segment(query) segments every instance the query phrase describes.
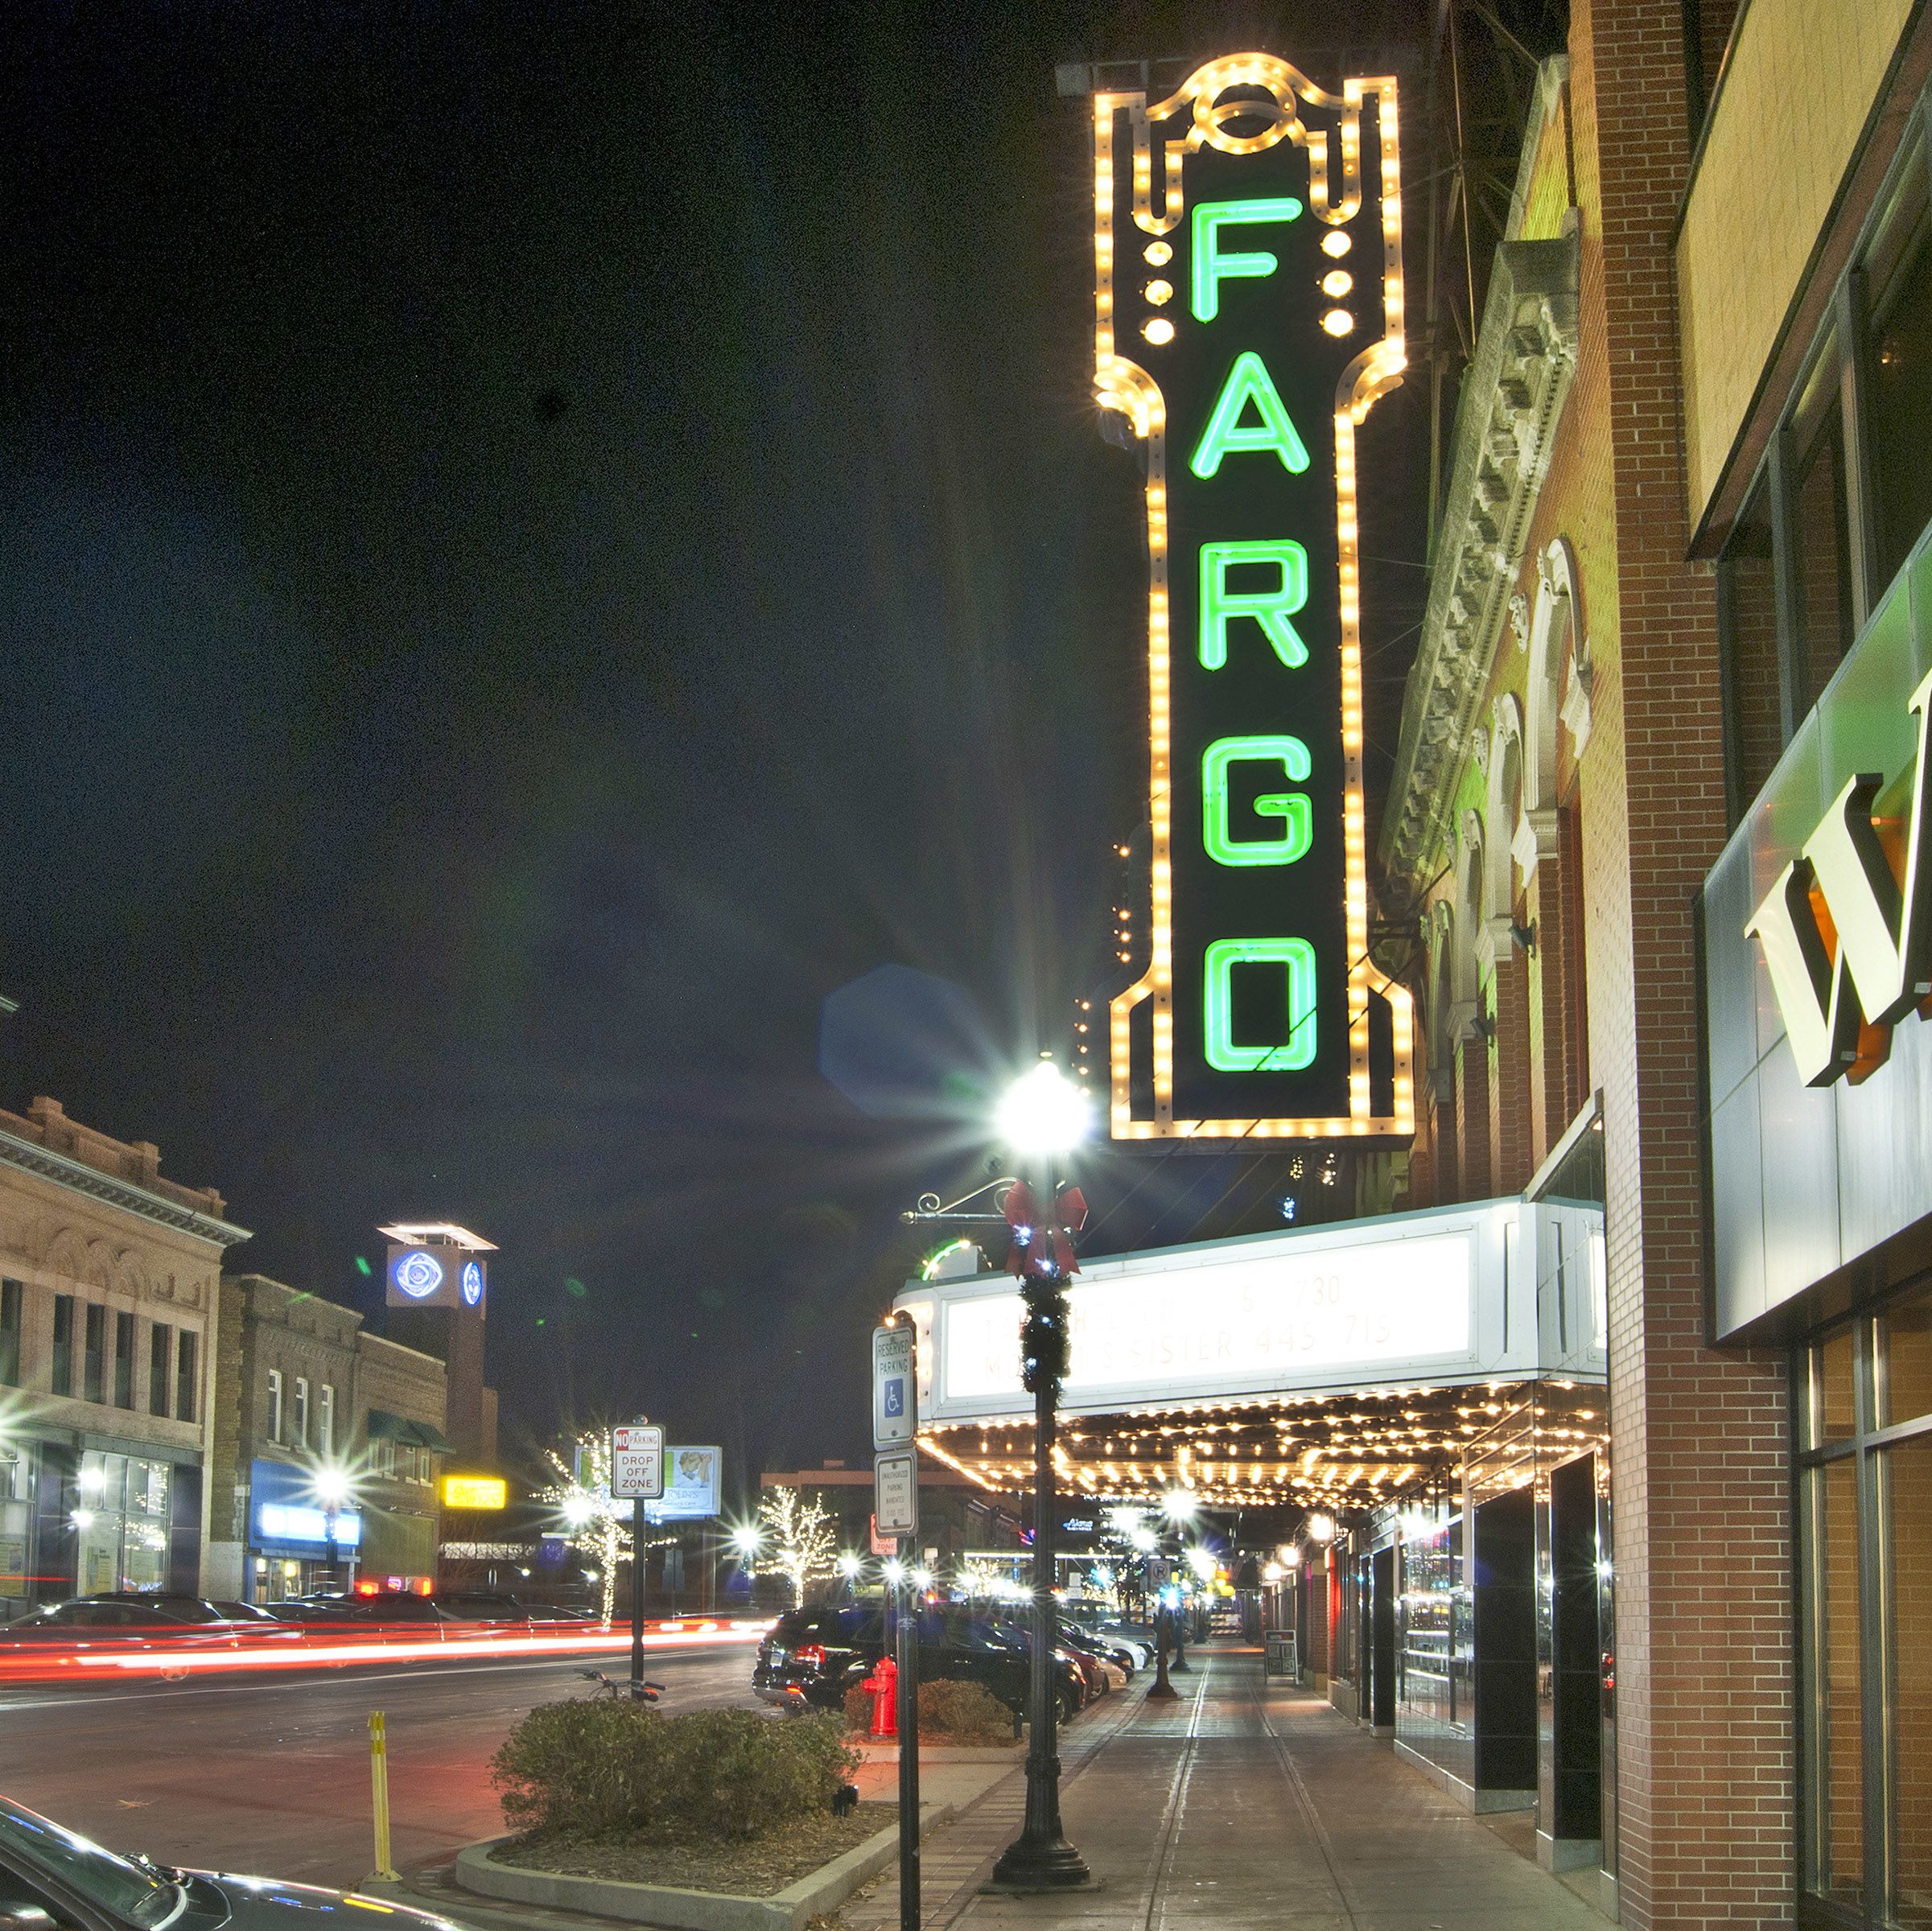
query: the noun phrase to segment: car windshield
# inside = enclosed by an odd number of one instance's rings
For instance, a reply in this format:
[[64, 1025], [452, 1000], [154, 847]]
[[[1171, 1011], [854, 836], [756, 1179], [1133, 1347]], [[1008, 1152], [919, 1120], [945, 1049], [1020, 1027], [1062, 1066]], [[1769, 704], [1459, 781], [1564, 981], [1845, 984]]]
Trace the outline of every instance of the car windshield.
[[0, 1798], [0, 1846], [23, 1862], [82, 1892], [90, 1901], [119, 1913], [147, 1931], [159, 1931], [179, 1914], [186, 1900], [182, 1888], [26, 1810]]

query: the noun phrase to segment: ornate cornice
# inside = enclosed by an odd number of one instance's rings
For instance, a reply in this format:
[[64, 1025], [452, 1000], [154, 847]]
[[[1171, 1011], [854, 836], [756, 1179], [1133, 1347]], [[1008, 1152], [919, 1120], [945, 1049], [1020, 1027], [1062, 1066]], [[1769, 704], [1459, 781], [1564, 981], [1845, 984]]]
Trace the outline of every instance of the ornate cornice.
[[1398, 755], [1382, 822], [1379, 849], [1391, 901], [1411, 902], [1441, 833], [1494, 661], [1578, 351], [1578, 244], [1574, 230], [1556, 240], [1506, 242], [1498, 248], [1475, 356], [1465, 377], [1456, 427], [1453, 463], [1419, 651], [1407, 686]]
[[0, 1130], [0, 1166], [27, 1173], [172, 1229], [189, 1233], [219, 1247], [229, 1247], [250, 1237], [250, 1231], [179, 1204], [151, 1191], [7, 1132]]

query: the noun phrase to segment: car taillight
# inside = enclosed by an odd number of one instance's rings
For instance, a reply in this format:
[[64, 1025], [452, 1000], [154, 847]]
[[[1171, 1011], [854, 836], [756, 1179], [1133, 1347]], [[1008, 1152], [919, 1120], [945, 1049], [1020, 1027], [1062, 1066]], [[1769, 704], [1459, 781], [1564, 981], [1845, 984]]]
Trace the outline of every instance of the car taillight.
[[802, 1666], [822, 1670], [825, 1665], [826, 1653], [823, 1646], [814, 1645], [804, 1645], [793, 1652], [793, 1661]]

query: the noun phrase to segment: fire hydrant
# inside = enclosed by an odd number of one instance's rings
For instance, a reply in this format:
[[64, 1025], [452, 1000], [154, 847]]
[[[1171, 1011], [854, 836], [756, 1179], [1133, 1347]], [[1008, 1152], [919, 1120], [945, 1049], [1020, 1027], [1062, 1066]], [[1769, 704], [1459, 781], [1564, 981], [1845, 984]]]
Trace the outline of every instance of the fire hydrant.
[[882, 1657], [869, 1676], [863, 1679], [860, 1686], [871, 1693], [874, 1701], [870, 1736], [876, 1740], [896, 1738], [897, 1669], [890, 1656]]

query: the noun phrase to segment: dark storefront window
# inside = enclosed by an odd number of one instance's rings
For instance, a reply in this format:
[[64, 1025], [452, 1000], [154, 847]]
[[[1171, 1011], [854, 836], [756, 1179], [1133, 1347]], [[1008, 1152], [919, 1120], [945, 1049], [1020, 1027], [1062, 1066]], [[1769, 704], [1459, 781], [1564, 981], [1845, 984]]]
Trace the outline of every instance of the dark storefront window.
[[56, 1294], [54, 1299], [51, 1373], [51, 1392], [60, 1396], [72, 1395], [73, 1390], [73, 1351], [75, 1300], [72, 1295]]
[[1837, 291], [1826, 326], [1719, 559], [1720, 608], [1724, 634], [1728, 777], [1732, 823], [1739, 822], [1855, 642], [1857, 634], [1932, 521], [1932, 220], [1923, 156], [1915, 150], [1901, 164]]
[[1835, 345], [1827, 345], [1806, 387], [1789, 434], [1786, 511], [1790, 560], [1790, 595], [1794, 620], [1790, 675], [1794, 686], [1787, 735], [1815, 706], [1853, 640], [1855, 625], [1840, 361]]
[[1932, 1283], [1840, 1327], [1799, 1353], [1798, 1401], [1803, 1887], [1806, 1897], [1837, 1908], [1800, 1921], [1890, 1927], [1932, 1927], [1932, 1677], [1924, 1660], [1932, 1653]]
[[179, 1335], [175, 1394], [175, 1418], [192, 1423], [197, 1418], [196, 1377], [197, 1353], [196, 1338], [193, 1333], [184, 1331]]
[[115, 1314], [115, 1343], [113, 1362], [113, 1405], [124, 1409], [134, 1408], [134, 1379], [136, 1332], [135, 1316], [130, 1312], [119, 1311]]
[[167, 1416], [169, 1411], [169, 1369], [173, 1332], [168, 1324], [156, 1323], [151, 1326], [149, 1372], [149, 1412], [158, 1416]]
[[19, 1385], [20, 1376], [20, 1345], [23, 1322], [23, 1283], [11, 1279], [0, 1279], [0, 1385]]
[[1870, 438], [1877, 587], [1889, 584], [1932, 516], [1932, 467], [1925, 457], [1932, 443], [1932, 222], [1928, 222], [1923, 163], [1915, 159], [1873, 248], [1866, 282], [1872, 292], [1868, 417]]
[[1784, 746], [1777, 589], [1773, 570], [1772, 524], [1768, 485], [1761, 481], [1727, 543], [1720, 570], [1730, 784], [1733, 821], [1766, 783]]
[[98, 1403], [103, 1400], [105, 1391], [106, 1341], [106, 1309], [99, 1304], [90, 1303], [84, 1306], [83, 1373], [82, 1396], [88, 1401]]

